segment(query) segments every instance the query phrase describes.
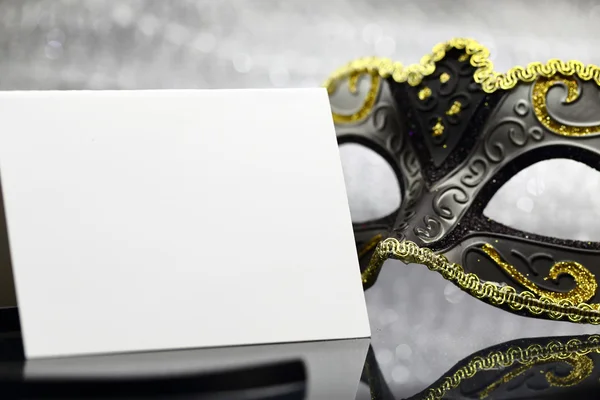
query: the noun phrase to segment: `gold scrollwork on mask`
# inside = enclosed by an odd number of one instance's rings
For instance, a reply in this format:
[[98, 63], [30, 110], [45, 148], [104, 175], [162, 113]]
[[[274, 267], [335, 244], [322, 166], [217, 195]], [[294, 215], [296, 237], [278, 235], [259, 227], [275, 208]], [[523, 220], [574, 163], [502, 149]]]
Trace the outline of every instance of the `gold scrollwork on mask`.
[[495, 71], [487, 48], [473, 39], [465, 38], [454, 38], [449, 41], [437, 44], [430, 53], [422, 57], [419, 63], [405, 66], [400, 62], [395, 62], [387, 58], [367, 57], [356, 59], [339, 68], [324, 82], [324, 86], [328, 88], [334, 87], [341, 80], [358, 72], [374, 73], [384, 78], [390, 78], [399, 83], [407, 83], [411, 86], [417, 86], [422, 82], [423, 78], [434, 73], [436, 69], [435, 63], [443, 59], [448, 51], [456, 49], [465, 51], [459, 58], [462, 62], [468, 60], [474, 68], [473, 78], [485, 92], [490, 93], [500, 90], [508, 90], [523, 82], [527, 83], [535, 81], [539, 77], [549, 78], [559, 74], [566, 76], [576, 76], [586, 81], [593, 81], [600, 86], [600, 67], [593, 65], [587, 65], [575, 60], [564, 61], [553, 59], [544, 64], [540, 62], [533, 62], [524, 67], [516, 66], [503, 73]]
[[556, 85], [564, 85], [567, 90], [566, 104], [572, 103], [580, 97], [579, 83], [574, 77], [569, 76], [556, 75], [548, 78], [539, 78], [533, 86], [532, 96], [534, 112], [540, 123], [549, 130], [555, 133], [566, 136], [584, 136], [600, 132], [600, 125], [590, 126], [573, 126], [565, 125], [552, 118], [547, 109], [547, 96], [549, 89]]
[[[370, 76], [370, 87], [358, 111], [351, 114], [343, 114], [332, 111], [333, 121], [338, 124], [348, 124], [360, 121], [370, 114], [376, 102], [379, 90], [381, 78], [376, 73], [372, 72], [365, 75]], [[348, 84], [350, 93], [354, 94], [358, 94], [358, 84], [360, 80], [365, 74], [361, 72], [356, 72], [348, 76]], [[327, 88], [330, 95], [334, 93], [337, 89], [337, 85], [331, 85]]]
[[592, 374], [594, 367], [594, 361], [587, 355], [593, 353], [600, 353], [600, 336], [594, 335], [584, 340], [573, 338], [566, 342], [554, 340], [545, 345], [533, 344], [526, 347], [512, 346], [506, 351], [492, 351], [484, 356], [476, 356], [472, 358], [463, 366], [450, 375], [443, 378], [439, 384], [428, 390], [424, 400], [442, 400], [448, 392], [457, 387], [465, 380], [473, 377], [480, 371], [502, 368], [507, 369], [515, 365], [519, 366], [488, 386], [479, 393], [480, 400], [486, 398], [501, 385], [521, 375], [532, 368], [557, 362], [565, 362], [572, 368], [567, 376], [558, 376], [549, 371], [544, 375], [550, 386], [561, 387], [567, 387], [574, 386], [582, 382]]
[[[522, 311], [534, 316], [539, 316], [543, 315], [555, 320], [566, 319], [572, 322], [600, 325], [600, 305], [573, 301], [568, 298], [557, 300], [546, 295], [536, 294], [529, 290], [518, 291], [510, 285], [501, 286], [496, 283], [483, 281], [475, 273], [467, 273], [461, 265], [449, 261], [445, 256], [438, 254], [426, 247], [421, 247], [413, 242], [389, 237], [378, 243], [367, 267], [361, 274], [365, 291], [374, 284], [385, 261], [390, 258], [400, 260], [406, 264], [420, 264], [440, 274], [446, 279], [473, 296], [495, 306], [505, 306], [514, 311]], [[589, 296], [590, 292], [595, 291], [592, 286], [568, 293], [583, 297]], [[555, 269], [556, 277], [568, 264], [562, 264]], [[585, 278], [587, 274], [582, 270], [581, 277]]]
[[552, 386], [557, 387], [570, 387], [578, 384], [590, 376], [593, 371], [594, 363], [592, 359], [585, 355], [574, 354], [565, 358], [557, 356], [553, 356], [545, 360], [534, 362], [528, 362], [511, 371], [499, 379], [488, 386], [482, 391], [479, 394], [480, 399], [485, 399], [500, 386], [507, 383], [516, 378], [529, 371], [534, 367], [559, 362], [564, 362], [572, 368], [567, 376], [558, 376], [550, 371], [545, 374], [546, 381]]
[[[598, 286], [595, 276], [581, 264], [571, 261], [563, 261], [555, 263], [550, 269], [549, 273], [545, 280], [555, 280], [562, 275], [570, 275], [575, 281], [575, 287], [567, 292], [556, 292], [542, 289], [517, 270], [514, 266], [504, 261], [492, 245], [486, 243], [482, 246], [482, 250], [503, 270], [516, 282], [535, 294], [540, 297], [544, 296], [558, 302], [567, 300], [575, 304], [587, 302], [595, 296]], [[590, 304], [593, 308], [600, 309], [600, 304]]]

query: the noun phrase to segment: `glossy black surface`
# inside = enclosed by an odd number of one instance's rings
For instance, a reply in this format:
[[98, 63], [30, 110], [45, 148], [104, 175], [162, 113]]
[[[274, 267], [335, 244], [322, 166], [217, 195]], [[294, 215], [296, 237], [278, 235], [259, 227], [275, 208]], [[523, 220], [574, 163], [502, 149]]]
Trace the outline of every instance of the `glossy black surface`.
[[127, 398], [177, 399], [286, 400], [312, 398], [353, 398], [356, 391], [369, 341], [365, 339], [353, 340], [186, 350], [29, 360], [25, 361], [16, 309], [0, 309], [0, 398], [55, 399], [70, 398], [118, 399]]
[[[587, 398], [600, 390], [600, 337], [592, 333], [554, 337], [534, 334], [547, 327], [548, 321], [534, 321], [538, 326], [524, 322], [533, 320], [505, 313], [523, 322], [522, 329], [514, 333], [514, 340], [496, 342], [492, 336], [486, 342], [494, 344], [450, 361], [442, 354], [426, 359], [430, 365], [445, 372], [432, 376], [426, 386], [413, 381], [423, 378], [411, 373], [405, 380], [396, 372], [385, 369], [389, 362], [380, 350], [394, 340], [381, 334], [386, 328], [373, 322], [373, 338], [353, 340], [158, 352], [46, 359], [24, 361], [23, 350], [16, 309], [0, 309], [0, 398], [55, 399], [91, 398], [100, 399], [114, 398], [272, 400], [312, 399], [387, 400], [406, 398], [415, 399], [532, 399]], [[454, 349], [473, 349], [473, 342], [480, 342], [478, 329], [453, 338]], [[413, 350], [413, 358], [406, 364], [418, 368], [419, 353], [429, 354], [436, 342]], [[400, 365], [408, 359], [405, 354], [392, 362]], [[462, 303], [464, 311], [469, 311], [470, 303]], [[521, 333], [535, 335], [521, 338]], [[420, 328], [407, 325], [407, 330]], [[498, 338], [506, 338], [499, 330]]]

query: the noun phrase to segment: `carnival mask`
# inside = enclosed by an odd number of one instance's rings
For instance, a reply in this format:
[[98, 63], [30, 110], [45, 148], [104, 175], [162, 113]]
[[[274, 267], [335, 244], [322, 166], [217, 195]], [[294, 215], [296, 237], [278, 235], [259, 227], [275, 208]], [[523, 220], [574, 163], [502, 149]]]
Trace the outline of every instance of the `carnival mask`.
[[[556, 158], [570, 158], [600, 170], [600, 68], [574, 61], [564, 62], [557, 60], [514, 68], [505, 73], [494, 72], [487, 48], [472, 40], [454, 39], [438, 45], [416, 65], [404, 66], [386, 59], [366, 58], [354, 61], [336, 71], [325, 84], [331, 96], [332, 110], [339, 144], [354, 142], [369, 147], [388, 161], [400, 182], [402, 203], [398, 210], [384, 218], [353, 225], [365, 289], [373, 285], [385, 260], [391, 258], [427, 266], [472, 295], [488, 303], [522, 315], [596, 324], [600, 323], [600, 296], [598, 285], [600, 243], [561, 239], [524, 232], [501, 224], [484, 216], [483, 210], [496, 191], [515, 174], [538, 161]], [[351, 113], [343, 112], [340, 105], [348, 95], [362, 99], [362, 106]]]

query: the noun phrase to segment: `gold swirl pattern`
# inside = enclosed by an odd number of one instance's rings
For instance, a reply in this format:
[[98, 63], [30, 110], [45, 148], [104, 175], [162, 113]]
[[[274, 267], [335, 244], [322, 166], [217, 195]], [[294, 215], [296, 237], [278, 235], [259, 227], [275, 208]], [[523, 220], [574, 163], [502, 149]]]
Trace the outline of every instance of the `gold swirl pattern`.
[[545, 375], [547, 381], [551, 386], [560, 387], [566, 387], [575, 386], [585, 379], [590, 376], [593, 371], [594, 363], [588, 356], [575, 354], [566, 358], [561, 358], [557, 356], [552, 356], [545, 360], [537, 362], [528, 362], [512, 371], [507, 374], [495, 382], [491, 384], [479, 393], [480, 399], [485, 399], [495, 390], [501, 385], [507, 383], [528, 371], [535, 366], [557, 362], [563, 362], [571, 366], [571, 371], [567, 376], [561, 377], [557, 376], [551, 372], [547, 372]]
[[550, 88], [556, 85], [563, 84], [567, 89], [567, 96], [565, 102], [567, 104], [572, 103], [577, 100], [580, 94], [578, 81], [572, 77], [556, 75], [550, 78], [539, 78], [533, 86], [532, 94], [533, 106], [535, 114], [540, 123], [549, 130], [555, 133], [566, 136], [584, 136], [600, 132], [600, 125], [592, 126], [583, 126], [583, 127], [564, 125], [553, 119], [549, 114], [546, 103], [547, 99], [547, 95]]
[[[370, 114], [376, 102], [380, 85], [380, 78], [376, 73], [370, 72], [369, 74], [371, 78], [369, 90], [359, 110], [354, 113], [349, 115], [333, 112], [332, 113], [334, 122], [338, 124], [348, 124], [360, 121]], [[349, 73], [348, 80], [349, 89], [352, 94], [356, 94], [358, 90], [358, 83], [360, 79], [364, 74], [361, 70], [350, 74]], [[334, 93], [337, 88], [336, 86], [328, 86], [327, 88], [330, 95]]]
[[[564, 361], [572, 367], [571, 371], [567, 376], [561, 377], [549, 372], [546, 373], [546, 379], [551, 386], [558, 387], [569, 387], [577, 385], [593, 373], [594, 364], [593, 360], [586, 356], [578, 355], [574, 355], [564, 359], [556, 356], [545, 362], [551, 362]], [[596, 349], [596, 353], [600, 352], [600, 350]]]
[[[519, 292], [511, 286], [500, 286], [494, 283], [481, 281], [475, 273], [466, 273], [461, 265], [449, 262], [445, 256], [436, 254], [429, 248], [421, 248], [414, 242], [392, 238], [387, 238], [378, 244], [368, 266], [362, 273], [363, 286], [367, 289], [374, 283], [383, 264], [389, 258], [400, 260], [407, 264], [414, 263], [427, 266], [430, 270], [440, 273], [444, 278], [454, 283], [460, 288], [473, 296], [496, 306], [506, 306], [515, 311], [524, 311], [533, 316], [544, 315], [554, 320], [567, 319], [572, 322], [600, 324], [600, 311], [597, 305], [591, 305], [584, 302], [574, 302], [568, 298], [557, 300], [546, 295], [539, 295], [527, 290]], [[562, 271], [560, 267], [555, 271]]]
[[405, 66], [401, 63], [386, 58], [368, 57], [354, 60], [336, 70], [323, 84], [332, 94], [340, 81], [356, 74], [364, 73], [375, 74], [383, 78], [391, 77], [395, 81], [399, 83], [407, 83], [412, 86], [416, 86], [420, 84], [425, 76], [433, 74], [435, 70], [435, 63], [443, 59], [448, 51], [455, 49], [464, 50], [469, 59], [472, 66], [476, 68], [473, 75], [475, 82], [479, 83], [485, 92], [492, 93], [498, 90], [509, 90], [521, 82], [532, 82], [539, 78], [549, 78], [559, 74], [565, 76], [576, 76], [585, 81], [593, 80], [600, 86], [600, 67], [593, 65], [586, 65], [576, 60], [564, 61], [553, 59], [544, 64], [540, 62], [532, 62], [525, 67], [517, 66], [510, 69], [505, 73], [496, 72], [489, 57], [489, 50], [475, 40], [466, 38], [454, 38], [446, 42], [437, 44], [433, 49], [431, 54], [425, 55], [418, 64]]
[[[550, 269], [549, 274], [545, 279], [555, 280], [562, 275], [570, 275], [575, 281], [575, 287], [567, 292], [555, 292], [542, 289], [517, 270], [514, 266], [503, 261], [499, 254], [492, 245], [487, 243], [482, 246], [482, 250], [503, 270], [515, 281], [538, 296], [545, 296], [557, 302], [564, 300], [568, 300], [574, 304], [578, 304], [588, 301], [593, 298], [596, 293], [598, 286], [595, 275], [579, 263], [570, 261], [563, 261], [555, 263]], [[596, 309], [600, 309], [600, 304], [591, 304]]]
[[437, 387], [429, 389], [423, 400], [440, 400], [451, 390], [459, 386], [462, 381], [472, 377], [479, 371], [510, 367], [516, 363], [523, 365], [511, 372], [479, 393], [481, 399], [485, 398], [500, 385], [509, 381], [534, 366], [560, 361], [568, 363], [572, 369], [566, 377], [559, 377], [548, 371], [545, 376], [549, 384], [553, 386], [574, 386], [590, 376], [593, 370], [594, 363], [586, 354], [595, 353], [600, 353], [600, 336], [594, 334], [584, 341], [574, 338], [565, 343], [553, 341], [543, 346], [539, 344], [534, 344], [525, 348], [514, 346], [505, 351], [492, 351], [486, 357], [475, 356], [464, 366], [460, 368], [451, 375], [446, 377]]

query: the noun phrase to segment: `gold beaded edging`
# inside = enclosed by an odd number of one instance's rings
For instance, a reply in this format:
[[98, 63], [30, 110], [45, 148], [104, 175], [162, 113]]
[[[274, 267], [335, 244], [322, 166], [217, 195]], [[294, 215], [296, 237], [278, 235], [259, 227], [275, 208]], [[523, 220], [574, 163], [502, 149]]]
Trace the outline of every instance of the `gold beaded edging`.
[[497, 306], [506, 306], [515, 311], [524, 311], [531, 315], [538, 316], [543, 315], [555, 320], [566, 319], [573, 322], [600, 324], [600, 310], [595, 309], [592, 305], [583, 302], [576, 304], [567, 299], [555, 300], [546, 296], [537, 296], [529, 291], [518, 292], [512, 286], [501, 286], [495, 283], [482, 281], [476, 274], [464, 272], [463, 267], [455, 263], [450, 263], [446, 257], [435, 253], [430, 249], [420, 247], [412, 241], [400, 241], [394, 238], [388, 238], [378, 244], [368, 266], [362, 274], [363, 285], [366, 289], [373, 284], [385, 260], [390, 258], [400, 260], [407, 264], [412, 263], [425, 265], [431, 270], [439, 273], [446, 279], [454, 283], [460, 288], [475, 297]]
[[[332, 111], [332, 115], [333, 119], [336, 124], [348, 124], [362, 120], [369, 114], [375, 105], [378, 96], [380, 85], [380, 78], [376, 73], [372, 72], [370, 75], [371, 81], [369, 90], [359, 110], [356, 112], [349, 115], [338, 113]], [[359, 80], [362, 75], [361, 73], [350, 74], [348, 83], [350, 92], [354, 94], [358, 92], [358, 84]]]
[[600, 67], [591, 64], [585, 65], [581, 61], [570, 60], [565, 62], [557, 59], [552, 59], [545, 63], [537, 62], [532, 62], [525, 67], [515, 66], [505, 73], [494, 72], [493, 64], [489, 57], [490, 52], [487, 48], [473, 39], [465, 38], [454, 38], [446, 42], [437, 44], [433, 49], [431, 54], [423, 56], [419, 63], [406, 66], [399, 62], [395, 62], [387, 58], [367, 57], [354, 60], [338, 69], [322, 84], [331, 94], [335, 91], [339, 82], [346, 78], [359, 76], [364, 73], [375, 74], [383, 78], [392, 77], [395, 82], [402, 83], [406, 82], [413, 87], [420, 84], [425, 76], [431, 75], [435, 70], [435, 63], [443, 59], [448, 51], [454, 49], [465, 50], [472, 66], [476, 67], [473, 77], [475, 81], [480, 84], [485, 92], [492, 93], [498, 90], [507, 90], [513, 88], [520, 82], [532, 82], [540, 77], [550, 78], [558, 73], [567, 76], [576, 76], [585, 81], [594, 80], [600, 87]]
[[[509, 367], [516, 363], [522, 364], [529, 367], [544, 362], [563, 360], [567, 361], [579, 359], [592, 352], [600, 352], [600, 336], [594, 335], [583, 341], [579, 339], [571, 339], [566, 344], [558, 341], [552, 341], [544, 346], [537, 344], [531, 345], [525, 348], [514, 346], [505, 351], [494, 351], [483, 357], [477, 356], [471, 359], [468, 363], [446, 378], [436, 387], [429, 390], [423, 400], [441, 400], [447, 392], [459, 386], [462, 381], [472, 377], [479, 371], [493, 369], [500, 367], [505, 368]], [[588, 377], [592, 373], [593, 363], [589, 360], [581, 360], [580, 366], [581, 370], [574, 369], [568, 376], [569, 380], [558, 378], [549, 372], [545, 375], [548, 382], [557, 386], [573, 386]], [[487, 388], [480, 394], [480, 398], [486, 398], [503, 381]]]

